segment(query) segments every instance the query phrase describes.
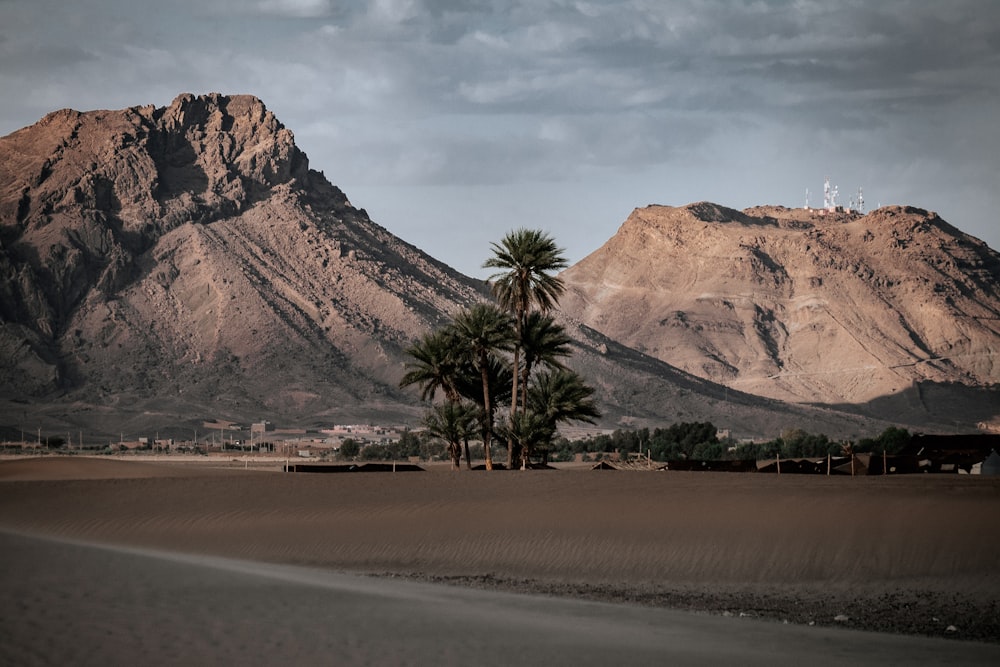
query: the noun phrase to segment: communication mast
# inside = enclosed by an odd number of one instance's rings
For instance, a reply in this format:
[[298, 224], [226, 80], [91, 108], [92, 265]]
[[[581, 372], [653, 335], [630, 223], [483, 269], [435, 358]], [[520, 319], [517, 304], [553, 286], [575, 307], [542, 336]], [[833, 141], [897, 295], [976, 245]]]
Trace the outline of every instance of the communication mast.
[[[823, 195], [823, 209], [817, 209], [822, 214], [836, 212], [842, 212], [845, 210], [843, 206], [838, 206], [837, 201], [839, 194], [839, 187], [831, 184], [830, 178], [828, 177], [824, 180]], [[864, 198], [863, 187], [858, 186], [856, 195], [852, 194], [846, 208], [846, 212], [852, 212], [863, 213], [865, 204]], [[805, 191], [805, 209], [810, 210], [810, 201], [811, 193], [808, 187]]]
[[826, 178], [824, 182], [824, 200], [823, 207], [828, 209], [831, 205], [831, 187], [829, 178]]
[[836, 207], [836, 199], [839, 193], [838, 186], [833, 186], [831, 187], [829, 178], [826, 178], [824, 184], [824, 208], [830, 209]]

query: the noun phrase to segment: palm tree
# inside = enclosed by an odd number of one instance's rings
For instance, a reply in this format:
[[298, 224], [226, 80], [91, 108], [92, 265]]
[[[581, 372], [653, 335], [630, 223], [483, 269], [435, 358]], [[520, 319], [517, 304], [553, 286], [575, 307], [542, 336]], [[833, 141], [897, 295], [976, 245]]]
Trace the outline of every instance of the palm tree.
[[[565, 368], [560, 359], [571, 355], [570, 345], [572, 341], [563, 328], [550, 316], [537, 311], [533, 311], [528, 314], [518, 343], [523, 353], [523, 362], [519, 370], [521, 375], [520, 387], [528, 388], [532, 371], [540, 364], [552, 369]], [[518, 457], [518, 444], [516, 439], [508, 439], [508, 466], [512, 467], [514, 462]], [[528, 391], [521, 391], [520, 408], [522, 412], [527, 410]], [[512, 412], [511, 419], [513, 420], [517, 413]]]
[[554, 434], [554, 429], [545, 415], [540, 414], [529, 409], [521, 411], [508, 419], [503, 431], [508, 439], [516, 445], [521, 461], [521, 469], [526, 470], [530, 464], [530, 458], [535, 451], [538, 445], [550, 442]]
[[[489, 277], [493, 294], [500, 305], [514, 315], [516, 336], [519, 341], [526, 326], [527, 316], [534, 305], [544, 313], [555, 306], [564, 289], [561, 279], [552, 274], [566, 267], [567, 261], [551, 236], [542, 231], [520, 228], [510, 232], [498, 243], [491, 244], [494, 255], [485, 261], [483, 267], [501, 270]], [[517, 412], [519, 398], [519, 385], [521, 381], [520, 356], [521, 348], [518, 344], [514, 349], [511, 412], [512, 418]], [[513, 442], [509, 441], [509, 464], [512, 463]], [[525, 391], [523, 383], [520, 390]]]
[[459, 470], [462, 453], [462, 444], [465, 443], [466, 457], [468, 462], [468, 435], [473, 430], [476, 419], [476, 408], [469, 404], [456, 401], [451, 401], [434, 406], [425, 416], [423, 422], [429, 434], [442, 440], [447, 444], [452, 463], [452, 469]]
[[543, 312], [552, 309], [556, 304], [564, 289], [561, 279], [550, 274], [567, 267], [562, 248], [558, 248], [551, 236], [542, 231], [520, 228], [509, 233], [498, 243], [490, 244], [495, 254], [484, 263], [484, 268], [493, 268], [502, 270], [489, 278], [494, 295], [500, 304], [522, 321], [533, 305]]
[[575, 372], [565, 369], [554, 369], [538, 375], [529, 390], [529, 409], [545, 417], [554, 434], [558, 423], [569, 421], [582, 421], [593, 424], [601, 415], [593, 399], [594, 389], [584, 383], [581, 377]]
[[[521, 372], [521, 387], [528, 387], [528, 382], [531, 372], [537, 364], [542, 364], [551, 369], [560, 369], [565, 368], [560, 359], [571, 355], [572, 340], [561, 325], [550, 316], [536, 311], [528, 314], [518, 342], [523, 352], [524, 357]], [[527, 390], [521, 394], [521, 409], [527, 409]]]
[[[458, 356], [462, 359], [457, 377], [456, 387], [461, 397], [470, 401], [477, 406], [477, 417], [482, 425], [481, 430], [491, 428], [492, 422], [492, 415], [488, 421], [483, 402], [484, 395], [480, 371], [476, 368], [467, 350], [462, 347], [458, 347]], [[491, 401], [494, 406], [506, 403], [510, 400], [511, 370], [505, 359], [498, 356], [490, 356], [488, 374], [489, 396]], [[471, 459], [466, 441], [465, 450], [467, 464], [471, 469]]]
[[494, 404], [490, 389], [491, 371], [491, 362], [497, 359], [499, 353], [511, 350], [514, 344], [513, 330], [510, 317], [494, 306], [487, 304], [477, 304], [457, 314], [452, 326], [458, 341], [470, 353], [473, 365], [480, 375], [483, 402], [481, 424], [485, 458], [487, 471], [493, 469], [492, 457], [490, 448], [493, 423]]
[[[452, 323], [445, 327], [424, 335], [420, 340], [409, 347], [406, 352], [415, 360], [407, 364], [408, 369], [400, 382], [400, 386], [419, 385], [421, 390], [420, 400], [433, 400], [438, 389], [442, 390], [449, 404], [456, 405], [464, 398], [482, 401], [482, 391], [478, 371], [474, 366], [470, 355], [461, 343]], [[470, 432], [466, 430], [462, 437], [467, 468], [472, 467], [468, 441]], [[497, 384], [495, 380], [490, 385], [495, 388]]]
[[425, 334], [419, 341], [408, 348], [405, 352], [416, 361], [407, 364], [408, 370], [400, 381], [400, 388], [416, 384], [421, 386], [421, 400], [432, 400], [438, 389], [442, 390], [450, 403], [459, 400], [457, 386], [460, 361], [456, 353], [456, 344], [454, 332], [448, 328]]

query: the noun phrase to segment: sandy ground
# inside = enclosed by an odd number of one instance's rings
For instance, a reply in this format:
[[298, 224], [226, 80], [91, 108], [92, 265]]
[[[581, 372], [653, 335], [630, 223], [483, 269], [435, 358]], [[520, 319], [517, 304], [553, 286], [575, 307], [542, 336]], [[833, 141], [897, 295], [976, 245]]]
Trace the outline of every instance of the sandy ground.
[[565, 470], [498, 473], [433, 471], [417, 473], [301, 474], [76, 458], [0, 461], [0, 546], [3, 556], [0, 626], [0, 664], [199, 664], [239, 661], [245, 664], [658, 664], [784, 664], [808, 659], [811, 664], [1000, 663], [1000, 537], [995, 528], [1000, 511], [1000, 480], [959, 476], [860, 478]]

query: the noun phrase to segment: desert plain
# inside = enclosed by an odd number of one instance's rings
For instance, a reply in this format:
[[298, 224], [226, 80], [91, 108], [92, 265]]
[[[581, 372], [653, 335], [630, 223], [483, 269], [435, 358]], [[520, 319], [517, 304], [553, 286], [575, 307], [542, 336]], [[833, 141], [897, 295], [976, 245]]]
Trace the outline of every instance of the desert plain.
[[492, 473], [431, 468], [422, 472], [314, 474], [245, 468], [232, 462], [170, 463], [74, 457], [0, 460], [0, 664], [553, 664], [1000, 664], [1000, 479], [965, 475], [849, 477], [567, 469]]

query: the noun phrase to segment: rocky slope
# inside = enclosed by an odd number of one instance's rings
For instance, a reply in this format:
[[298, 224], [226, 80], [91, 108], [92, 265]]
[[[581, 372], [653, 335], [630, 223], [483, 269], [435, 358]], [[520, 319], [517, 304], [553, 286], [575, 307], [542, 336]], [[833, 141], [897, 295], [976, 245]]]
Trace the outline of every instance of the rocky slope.
[[707, 202], [676, 208], [655, 205], [634, 211], [608, 243], [562, 274], [569, 292], [562, 302], [564, 312], [616, 340], [702, 378], [753, 394], [787, 401], [846, 407], [912, 423], [949, 422], [966, 425], [1000, 420], [1000, 256], [982, 242], [957, 230], [933, 213], [908, 207], [887, 207], [865, 214], [765, 207], [736, 211]]

